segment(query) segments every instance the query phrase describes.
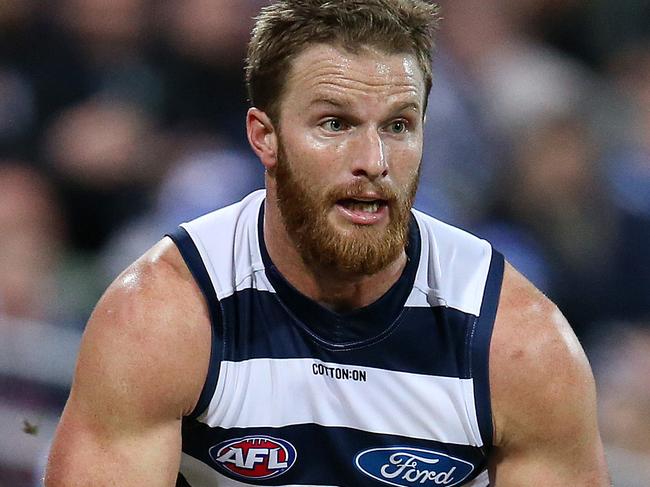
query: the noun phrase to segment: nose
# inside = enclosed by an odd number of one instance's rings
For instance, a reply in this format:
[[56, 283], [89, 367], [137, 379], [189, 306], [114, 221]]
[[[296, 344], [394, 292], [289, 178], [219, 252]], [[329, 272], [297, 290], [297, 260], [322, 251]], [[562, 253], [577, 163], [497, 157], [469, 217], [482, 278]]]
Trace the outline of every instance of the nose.
[[359, 135], [359, 140], [357, 141], [356, 148], [352, 162], [353, 165], [352, 170], [353, 175], [359, 177], [365, 177], [371, 180], [386, 177], [388, 173], [388, 167], [386, 155], [386, 148], [381, 136], [375, 128], [370, 128]]

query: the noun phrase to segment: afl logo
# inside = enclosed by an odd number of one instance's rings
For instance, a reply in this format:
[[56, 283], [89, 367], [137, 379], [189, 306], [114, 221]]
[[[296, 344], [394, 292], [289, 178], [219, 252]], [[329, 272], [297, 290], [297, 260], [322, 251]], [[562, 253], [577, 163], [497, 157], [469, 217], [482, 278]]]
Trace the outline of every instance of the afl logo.
[[215, 461], [218, 468], [225, 473], [239, 478], [252, 479], [267, 479], [282, 475], [294, 465], [297, 455], [295, 447], [290, 443], [284, 440], [265, 436], [256, 435], [225, 441], [214, 446], [209, 449], [209, 455]]

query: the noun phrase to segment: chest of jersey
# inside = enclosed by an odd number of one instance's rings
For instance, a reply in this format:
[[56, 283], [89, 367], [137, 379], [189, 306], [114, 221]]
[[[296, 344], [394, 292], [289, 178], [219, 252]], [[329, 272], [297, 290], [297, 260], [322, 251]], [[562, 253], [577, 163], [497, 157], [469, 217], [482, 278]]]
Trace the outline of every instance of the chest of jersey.
[[405, 307], [388, 327], [360, 342], [332, 343], [314, 333], [313, 327], [294, 316], [287, 305], [273, 292], [248, 290], [222, 301], [223, 349], [214, 393], [205, 414], [184, 423], [183, 446], [186, 475], [189, 485], [243, 485], [425, 485], [461, 485], [484, 468], [485, 457], [477, 424], [473, 382], [465, 369], [466, 352], [464, 346], [475, 317], [443, 308]]

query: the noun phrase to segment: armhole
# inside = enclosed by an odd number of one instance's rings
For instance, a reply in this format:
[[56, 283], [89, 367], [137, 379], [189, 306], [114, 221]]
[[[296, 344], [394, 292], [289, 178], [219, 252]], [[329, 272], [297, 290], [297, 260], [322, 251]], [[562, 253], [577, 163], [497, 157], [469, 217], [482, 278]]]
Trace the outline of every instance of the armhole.
[[502, 254], [492, 248], [492, 255], [487, 277], [479, 316], [477, 320], [474, 334], [470, 344], [471, 362], [470, 376], [474, 379], [474, 397], [480, 433], [486, 452], [493, 446], [493, 428], [489, 379], [489, 358], [490, 344], [502, 285], [504, 270], [504, 258]]
[[223, 339], [222, 315], [218, 299], [207, 270], [197, 248], [188, 232], [183, 227], [178, 227], [174, 232], [166, 234], [174, 242], [202, 293], [207, 303], [211, 325], [211, 349], [209, 365], [206, 379], [198, 401], [194, 409], [186, 418], [195, 419], [207, 409], [216, 389], [222, 353], [221, 346]]

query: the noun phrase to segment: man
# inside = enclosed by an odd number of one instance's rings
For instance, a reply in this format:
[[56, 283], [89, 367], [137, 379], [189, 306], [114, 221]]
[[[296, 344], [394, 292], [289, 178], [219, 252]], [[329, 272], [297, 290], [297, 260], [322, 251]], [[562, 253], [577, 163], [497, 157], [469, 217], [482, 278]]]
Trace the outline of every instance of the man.
[[155, 246], [116, 280], [99, 303], [86, 329], [73, 389], [53, 444], [46, 486], [172, 486], [315, 485], [366, 486], [391, 485], [605, 486], [608, 480], [596, 421], [593, 378], [582, 350], [558, 310], [482, 240], [411, 210], [422, 152], [422, 127], [430, 81], [431, 35], [437, 19], [435, 8], [422, 0], [283, 0], [268, 6], [258, 19], [249, 50], [247, 77], [252, 105], [246, 120], [249, 142], [266, 169], [266, 192], [255, 192], [239, 203], [191, 222]]

